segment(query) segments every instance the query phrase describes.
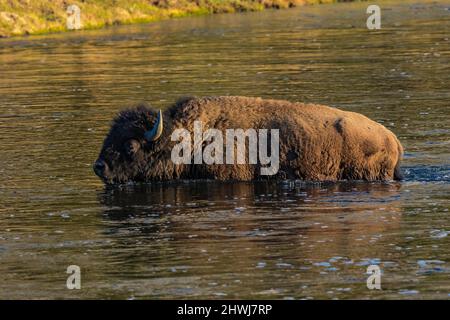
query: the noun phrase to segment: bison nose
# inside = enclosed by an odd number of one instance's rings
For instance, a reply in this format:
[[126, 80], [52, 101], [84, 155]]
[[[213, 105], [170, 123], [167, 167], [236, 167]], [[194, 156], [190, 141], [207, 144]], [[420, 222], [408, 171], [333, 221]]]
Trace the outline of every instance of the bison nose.
[[93, 169], [96, 175], [100, 177], [103, 177], [106, 166], [105, 162], [102, 160], [98, 160], [94, 163], [93, 168]]

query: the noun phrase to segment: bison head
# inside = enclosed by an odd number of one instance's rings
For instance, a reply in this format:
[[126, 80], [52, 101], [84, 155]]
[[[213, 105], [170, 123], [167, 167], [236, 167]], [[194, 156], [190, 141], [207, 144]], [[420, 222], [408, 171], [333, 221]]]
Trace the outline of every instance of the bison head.
[[110, 184], [122, 183], [140, 181], [144, 181], [147, 169], [151, 164], [154, 153], [157, 152], [159, 140], [162, 134], [163, 128], [163, 119], [161, 109], [157, 112], [144, 105], [131, 109], [123, 111], [116, 117], [106, 138], [98, 158], [93, 165], [93, 169], [96, 175], [100, 177], [105, 183]]

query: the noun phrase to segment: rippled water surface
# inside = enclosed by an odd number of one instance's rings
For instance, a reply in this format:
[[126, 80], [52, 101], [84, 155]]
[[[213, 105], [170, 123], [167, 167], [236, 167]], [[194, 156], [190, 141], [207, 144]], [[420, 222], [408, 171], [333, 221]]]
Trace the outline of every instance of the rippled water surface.
[[[449, 116], [450, 112], [450, 3], [439, 1], [421, 3], [404, 1], [400, 4], [382, 3], [382, 30], [369, 32], [365, 27], [367, 3], [326, 5], [288, 10], [182, 19], [146, 25], [113, 27], [105, 30], [0, 40], [0, 298], [345, 298], [450, 298], [449, 194], [450, 190]], [[143, 100], [163, 108], [182, 95], [225, 95], [229, 94], [268, 97], [326, 104], [362, 113], [387, 126], [398, 135], [406, 150], [403, 169], [406, 179], [400, 183], [347, 183], [333, 184], [188, 182], [105, 188], [90, 169], [113, 116], [123, 107]], [[382, 291], [366, 289], [366, 267], [377, 263], [382, 271]], [[73, 264], [81, 266], [82, 290], [66, 290], [66, 267]]]

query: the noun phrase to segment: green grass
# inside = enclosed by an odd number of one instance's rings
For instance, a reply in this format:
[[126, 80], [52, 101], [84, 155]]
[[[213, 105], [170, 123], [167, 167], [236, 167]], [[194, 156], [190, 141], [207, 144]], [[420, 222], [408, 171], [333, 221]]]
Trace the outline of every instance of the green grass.
[[83, 29], [93, 29], [116, 24], [127, 24], [151, 22], [166, 19], [197, 15], [250, 11], [258, 11], [269, 8], [282, 9], [307, 4], [338, 2], [340, 0], [192, 0], [86, 0], [82, 1], [50, 0], [0, 0], [0, 37], [5, 37], [66, 31], [66, 8], [68, 4], [75, 4], [80, 7]]

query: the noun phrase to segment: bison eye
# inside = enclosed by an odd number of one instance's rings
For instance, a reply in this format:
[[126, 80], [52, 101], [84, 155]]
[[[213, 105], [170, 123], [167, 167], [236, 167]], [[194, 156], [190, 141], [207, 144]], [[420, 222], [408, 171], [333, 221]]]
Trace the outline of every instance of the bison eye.
[[126, 141], [124, 148], [125, 146], [125, 151], [128, 156], [133, 156], [140, 148], [140, 143], [137, 141], [133, 139]]

